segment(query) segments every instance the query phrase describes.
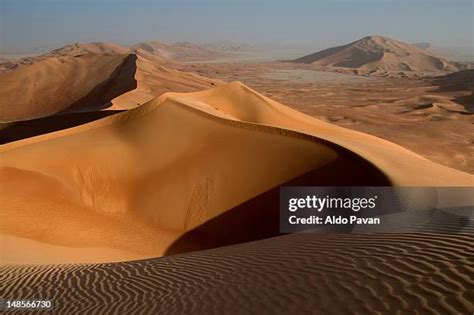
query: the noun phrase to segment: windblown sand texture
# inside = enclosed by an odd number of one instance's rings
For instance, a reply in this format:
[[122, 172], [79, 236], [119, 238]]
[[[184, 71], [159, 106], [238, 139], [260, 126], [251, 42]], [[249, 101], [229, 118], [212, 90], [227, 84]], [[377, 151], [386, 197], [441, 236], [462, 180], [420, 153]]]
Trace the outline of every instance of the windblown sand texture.
[[474, 292], [472, 247], [474, 243], [474, 235], [425, 234], [355, 235], [294, 234], [260, 241], [203, 251], [148, 260], [109, 264], [85, 264], [2, 267], [3, 277], [0, 288], [7, 289], [5, 297], [47, 299], [54, 298], [55, 312], [61, 314], [80, 313], [95, 314], [155, 313], [164, 314], [294, 314], [298, 313], [323, 314], [388, 314], [407, 313], [430, 314], [471, 314], [474, 310]]

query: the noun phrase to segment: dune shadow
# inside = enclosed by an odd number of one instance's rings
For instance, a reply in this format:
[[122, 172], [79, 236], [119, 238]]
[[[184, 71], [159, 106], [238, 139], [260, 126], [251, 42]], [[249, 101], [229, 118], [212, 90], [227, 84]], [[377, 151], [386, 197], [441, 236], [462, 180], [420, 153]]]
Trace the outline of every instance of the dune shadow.
[[0, 144], [2, 144], [48, 133], [77, 126], [121, 112], [123, 110], [116, 110], [102, 111], [112, 105], [112, 100], [117, 97], [136, 88], [137, 84], [135, 77], [137, 55], [131, 54], [124, 58], [123, 62], [113, 71], [109, 78], [96, 86], [87, 95], [70, 105], [65, 109], [51, 116], [29, 120], [0, 124]]
[[365, 160], [350, 151], [343, 151], [335, 161], [321, 168], [314, 170], [271, 189], [233, 208], [186, 233], [172, 244], [166, 251], [165, 255], [169, 255], [224, 246], [263, 239], [280, 235], [279, 228], [279, 191], [281, 186], [391, 186], [390, 180], [377, 168]]
[[292, 60], [287, 60], [291, 62], [302, 63], [306, 63], [308, 64], [324, 58], [329, 56], [340, 51], [341, 50], [349, 46], [350, 45], [343, 45], [341, 46], [333, 47], [314, 53]]
[[26, 121], [22, 121], [0, 125], [0, 144], [4, 144], [48, 133], [73, 127], [97, 120], [108, 116], [122, 112], [122, 110], [117, 110], [113, 111], [108, 110], [104, 111], [89, 112], [77, 113], [73, 113], [47, 117]]
[[468, 95], [455, 97], [453, 101], [465, 107], [470, 113], [474, 113], [474, 69], [468, 69], [432, 79], [431, 83], [438, 85], [438, 88], [432, 92], [453, 92], [465, 90], [472, 92]]
[[137, 88], [137, 82], [135, 78], [135, 74], [137, 69], [136, 63], [137, 57], [135, 54], [129, 54], [123, 61], [112, 73], [109, 78], [96, 86], [85, 96], [58, 113], [55, 115], [61, 115], [66, 113], [92, 111], [102, 110], [112, 106], [112, 100], [121, 95]]

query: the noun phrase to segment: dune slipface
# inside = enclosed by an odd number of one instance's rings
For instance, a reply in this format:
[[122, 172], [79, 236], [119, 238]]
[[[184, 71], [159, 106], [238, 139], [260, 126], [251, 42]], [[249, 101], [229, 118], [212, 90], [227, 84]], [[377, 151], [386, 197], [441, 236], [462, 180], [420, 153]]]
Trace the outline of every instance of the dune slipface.
[[[264, 97], [239, 83], [233, 83], [212, 90], [187, 94], [167, 93], [138, 108], [74, 128], [7, 144], [1, 147], [1, 182], [10, 183], [1, 190], [1, 227], [3, 244], [2, 263], [102, 262], [136, 259], [230, 244], [278, 235], [277, 208], [274, 188], [284, 183], [307, 185], [333, 185], [470, 186], [473, 179], [471, 175], [438, 165], [387, 141], [318, 121]], [[207, 226], [176, 246], [170, 247], [181, 236], [232, 210], [219, 224]], [[241, 223], [242, 231], [228, 235], [226, 225]], [[270, 216], [272, 224], [258, 220]]]
[[[89, 54], [77, 57], [65, 56], [51, 57], [20, 68], [10, 72], [0, 74], [0, 93], [2, 97], [0, 103], [0, 121], [7, 122], [32, 119], [52, 115], [73, 108], [80, 108], [84, 111], [92, 109], [96, 110], [110, 106], [110, 101], [117, 96], [135, 88], [136, 84], [133, 77], [135, 58], [131, 55], [105, 55]], [[53, 73], [61, 75], [51, 75]]]
[[0, 123], [22, 121], [62, 114], [89, 112], [95, 112], [101, 110], [120, 110], [134, 108], [166, 92], [190, 92], [209, 88], [220, 84], [220, 80], [214, 80], [191, 73], [171, 69], [167, 67], [173, 61], [141, 50], [131, 51], [113, 44], [101, 43], [69, 45], [37, 57], [19, 60], [11, 65], [11, 70], [0, 72]]

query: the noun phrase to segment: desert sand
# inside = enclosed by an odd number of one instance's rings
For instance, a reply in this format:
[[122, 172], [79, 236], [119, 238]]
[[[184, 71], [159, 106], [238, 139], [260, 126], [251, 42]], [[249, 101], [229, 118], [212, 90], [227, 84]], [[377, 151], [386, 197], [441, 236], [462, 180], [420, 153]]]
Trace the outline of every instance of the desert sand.
[[381, 36], [374, 35], [368, 36], [345, 45], [330, 48], [293, 60], [293, 62], [300, 63], [311, 64], [332, 69], [347, 68], [358, 74], [370, 74], [389, 73], [398, 74], [401, 72], [406, 75], [407, 72], [428, 72], [453, 71], [460, 70], [460, 65], [454, 62], [437, 55], [427, 50], [393, 39]]
[[[236, 82], [202, 92], [188, 93], [166, 93], [140, 107], [81, 126], [6, 144], [1, 147], [1, 181], [10, 183], [1, 192], [2, 215], [1, 224], [3, 247], [7, 249], [2, 256], [3, 263], [44, 263], [101, 262], [105, 256], [110, 262], [164, 255], [172, 243], [187, 232], [290, 180], [298, 180], [301, 184], [429, 186], [470, 186], [473, 182], [473, 176], [432, 162], [412, 152], [390, 142], [314, 119], [271, 100]], [[183, 244], [183, 250], [222, 242], [221, 237], [203, 236]], [[256, 233], [257, 239], [277, 231], [265, 231], [265, 223], [257, 223], [245, 233]], [[238, 215], [238, 220], [251, 220], [253, 211], [259, 211], [252, 205]], [[80, 248], [84, 256], [79, 262], [63, 248]], [[56, 252], [39, 258], [34, 252]], [[100, 256], [94, 256], [100, 248]]]
[[[110, 106], [110, 101], [128, 90], [134, 89], [136, 85], [133, 75], [135, 59], [127, 55], [103, 55], [90, 54], [78, 57], [67, 56], [63, 57], [53, 57], [22, 67], [18, 70], [6, 73], [0, 75], [0, 92], [2, 96], [0, 107], [0, 121], [9, 122], [44, 117], [74, 108], [80, 108], [86, 110], [96, 110]], [[54, 72], [58, 75], [50, 75]], [[113, 79], [119, 77], [118, 81]]]
[[133, 312], [177, 314], [244, 313], [274, 314], [311, 313], [336, 314], [392, 314], [401, 313], [438, 314], [471, 314], [474, 310], [473, 300], [472, 257], [470, 253], [474, 240], [473, 235], [428, 234], [352, 235], [293, 234], [260, 241], [156, 259], [110, 264], [88, 264], [4, 267], [3, 285], [11, 289], [6, 297], [55, 299], [55, 311], [59, 313], [73, 313], [79, 311], [87, 313], [128, 313]]
[[[189, 44], [179, 44], [173, 54], [160, 43], [140, 45], [131, 49], [108, 43], [72, 44], [50, 53], [3, 66], [1, 93], [0, 158], [0, 188], [0, 261], [2, 298], [29, 299], [53, 299], [57, 313], [127, 313], [133, 311], [172, 313], [292, 313], [304, 311], [337, 314], [357, 311], [364, 314], [414, 311], [419, 313], [456, 314], [473, 312], [471, 249], [474, 245], [472, 216], [450, 216], [457, 228], [462, 220], [464, 229], [449, 233], [431, 233], [327, 234], [308, 233], [281, 235], [279, 231], [279, 186], [389, 186], [470, 187], [474, 186], [472, 138], [472, 70], [426, 79], [374, 78], [316, 71], [309, 65], [297, 63], [183, 63], [206, 55]], [[438, 219], [414, 215], [416, 223], [438, 224]], [[439, 195], [436, 202], [465, 206], [453, 198]], [[381, 73], [400, 62], [413, 61], [398, 59]]]
[[129, 47], [109, 42], [100, 42], [84, 43], [78, 42], [66, 45], [42, 54], [21, 55], [4, 55], [0, 54], [0, 73], [10, 71], [26, 65], [30, 65], [38, 61], [56, 57], [77, 57], [88, 54], [107, 54], [105, 55], [116, 54], [123, 55], [130, 54], [145, 53], [153, 55], [155, 60], [160, 60], [160, 63], [167, 63], [189, 61], [199, 61], [233, 57], [231, 54], [214, 50], [210, 47], [208, 48], [187, 42], [167, 43], [155, 41], [150, 41], [136, 44]]
[[223, 63], [196, 63], [185, 65], [182, 70], [226, 81], [240, 80], [248, 86], [273, 99], [301, 112], [321, 120], [347, 128], [370, 134], [398, 144], [434, 162], [474, 174], [474, 118], [472, 114], [474, 101], [474, 70], [463, 70], [455, 73], [433, 77], [413, 78], [370, 77], [325, 71], [319, 71], [304, 64], [273, 62], [227, 62]]
[[205, 89], [219, 84], [219, 80], [212, 80], [195, 74], [177, 71], [166, 66], [173, 62], [162, 57], [139, 50], [134, 53], [127, 54], [125, 49], [109, 43], [96, 43], [92, 44], [72, 44], [43, 55], [17, 62], [14, 71], [10, 70], [0, 73], [0, 93], [2, 97], [0, 103], [0, 123], [28, 120], [50, 116], [54, 114], [80, 112], [93, 112], [104, 109], [116, 110], [133, 108], [167, 91], [185, 92]]
[[104, 42], [82, 43], [76, 42], [78, 43], [72, 43], [45, 53], [26, 55], [28, 56], [20, 55], [6, 55], [5, 59], [0, 61], [0, 73], [8, 72], [20, 68], [24, 66], [33, 64], [39, 61], [59, 57], [79, 57], [88, 54], [104, 54], [109, 55], [114, 54], [123, 55], [128, 54], [131, 52], [129, 48], [118, 45], [119, 44]]

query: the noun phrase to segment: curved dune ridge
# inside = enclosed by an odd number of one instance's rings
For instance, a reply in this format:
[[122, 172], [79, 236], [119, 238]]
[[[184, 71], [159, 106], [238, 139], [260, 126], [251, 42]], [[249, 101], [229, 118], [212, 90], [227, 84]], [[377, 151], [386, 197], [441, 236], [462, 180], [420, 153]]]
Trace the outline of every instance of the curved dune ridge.
[[11, 122], [29, 120], [59, 114], [81, 112], [93, 112], [104, 109], [113, 110], [120, 110], [134, 108], [166, 92], [172, 91], [181, 92], [187, 92], [205, 89], [221, 84], [220, 80], [214, 80], [192, 73], [175, 70], [167, 67], [171, 61], [156, 55], [140, 50], [131, 53], [127, 53], [111, 44], [96, 43], [94, 44], [77, 44], [69, 45], [41, 56], [36, 57], [24, 64], [10, 71], [0, 73], [0, 122]]
[[2, 247], [2, 262], [10, 264], [21, 263], [57, 263], [118, 261], [151, 257], [243, 242], [278, 235], [278, 185], [320, 185], [472, 186], [473, 176], [431, 162], [401, 147], [381, 139], [325, 123], [290, 109], [259, 94], [240, 83], [236, 82], [210, 90], [188, 94], [167, 93], [138, 108], [77, 127], [11, 143], [1, 146], [0, 180], [9, 184], [0, 190]]
[[472, 250], [474, 243], [474, 235], [424, 234], [393, 234], [349, 235], [293, 234], [260, 241], [156, 259], [110, 264], [86, 264], [2, 267], [4, 298], [25, 299], [53, 299], [55, 313], [120, 314], [132, 312], [170, 314], [233, 314], [237, 313], [268, 314], [318, 313], [325, 314], [389, 314], [406, 313], [429, 314], [471, 314], [474, 310], [474, 282], [471, 276], [474, 270]]
[[[133, 56], [123, 55], [105, 55], [90, 54], [79, 57], [65, 56], [51, 57], [20, 68], [14, 71], [0, 74], [0, 93], [2, 97], [0, 103], [0, 121], [7, 122], [43, 117], [58, 113], [72, 107], [80, 107], [87, 109], [92, 106], [96, 109], [111, 106], [106, 104], [115, 97], [136, 87], [136, 83], [133, 77], [135, 60]], [[119, 80], [109, 80], [119, 76]], [[50, 75], [55, 72], [59, 75]]]

